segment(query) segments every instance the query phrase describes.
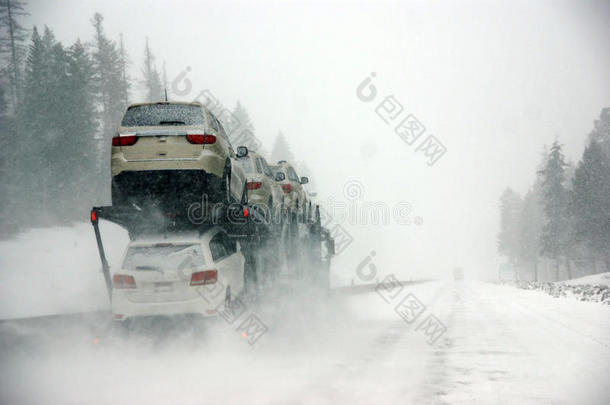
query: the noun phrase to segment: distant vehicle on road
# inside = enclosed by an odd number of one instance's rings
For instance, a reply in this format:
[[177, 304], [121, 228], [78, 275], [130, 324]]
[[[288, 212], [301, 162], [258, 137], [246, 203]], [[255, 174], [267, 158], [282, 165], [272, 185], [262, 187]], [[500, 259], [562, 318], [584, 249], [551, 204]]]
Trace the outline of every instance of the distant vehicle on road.
[[455, 267], [454, 270], [454, 281], [463, 281], [464, 279], [464, 269], [461, 267]]

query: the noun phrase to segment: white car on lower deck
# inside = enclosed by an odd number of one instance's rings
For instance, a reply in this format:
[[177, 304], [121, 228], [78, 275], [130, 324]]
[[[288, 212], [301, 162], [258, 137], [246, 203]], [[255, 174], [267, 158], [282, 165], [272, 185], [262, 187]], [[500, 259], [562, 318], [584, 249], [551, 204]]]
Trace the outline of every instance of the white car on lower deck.
[[214, 316], [231, 303], [231, 297], [239, 296], [244, 287], [244, 266], [245, 260], [238, 243], [227, 235], [225, 231], [218, 227], [214, 227], [201, 234], [187, 236], [147, 239], [131, 242], [128, 246], [122, 261], [121, 269], [113, 274], [112, 305], [113, 319], [120, 321], [139, 316], [194, 314], [205, 316]]

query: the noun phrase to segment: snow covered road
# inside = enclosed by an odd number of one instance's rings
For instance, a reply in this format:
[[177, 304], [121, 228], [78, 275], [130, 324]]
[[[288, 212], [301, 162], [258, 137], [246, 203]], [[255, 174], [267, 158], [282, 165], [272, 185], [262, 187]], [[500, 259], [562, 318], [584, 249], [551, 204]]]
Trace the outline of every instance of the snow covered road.
[[[253, 346], [222, 319], [206, 323], [204, 333], [197, 333], [181, 324], [173, 325], [174, 330], [137, 330], [126, 337], [107, 332], [105, 314], [37, 319], [26, 321], [6, 321], [0, 324], [0, 361], [3, 377], [0, 383], [0, 403], [182, 403], [330, 404], [335, 403], [552, 403], [607, 404], [610, 398], [610, 308], [599, 304], [552, 298], [539, 292], [476, 282], [431, 282], [407, 287], [389, 304], [375, 292], [322, 299], [295, 294], [273, 303], [250, 308], [269, 328]], [[426, 307], [410, 325], [393, 309], [409, 293]], [[430, 314], [442, 323], [447, 331], [432, 336], [419, 326]]]

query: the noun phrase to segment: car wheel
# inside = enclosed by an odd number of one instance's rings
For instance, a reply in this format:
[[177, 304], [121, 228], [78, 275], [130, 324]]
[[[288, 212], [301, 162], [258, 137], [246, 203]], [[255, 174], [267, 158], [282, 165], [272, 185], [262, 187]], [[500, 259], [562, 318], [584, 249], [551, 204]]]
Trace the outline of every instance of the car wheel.
[[309, 222], [311, 221], [312, 213], [312, 205], [311, 200], [308, 205], [307, 218], [307, 222]]
[[111, 330], [113, 335], [118, 338], [125, 338], [129, 336], [130, 329], [129, 326], [129, 320], [118, 321], [116, 320], [112, 320], [110, 326], [111, 326]]
[[119, 205], [124, 205], [125, 203], [125, 199], [119, 187], [115, 182], [114, 179], [111, 183], [111, 195], [112, 205], [116, 206]]
[[265, 215], [267, 219], [267, 224], [270, 225], [272, 224], [273, 218], [273, 201], [271, 197], [268, 200], [267, 210], [266, 211]]
[[227, 204], [231, 204], [232, 200], [231, 193], [231, 167], [229, 162], [227, 162], [227, 164], [225, 168], [225, 172], [223, 176], [223, 182], [222, 186], [223, 190], [220, 192], [225, 195], [220, 196]]

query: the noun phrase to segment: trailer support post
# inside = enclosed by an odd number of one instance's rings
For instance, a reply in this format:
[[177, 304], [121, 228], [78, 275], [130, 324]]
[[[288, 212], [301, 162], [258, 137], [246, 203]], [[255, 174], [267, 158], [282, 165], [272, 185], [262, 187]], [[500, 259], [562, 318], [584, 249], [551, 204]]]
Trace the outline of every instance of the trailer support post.
[[109, 266], [105, 254], [101, 237], [98, 222], [99, 220], [97, 211], [94, 207], [91, 212], [91, 222], [93, 226], [94, 230], [99, 253], [102, 265], [102, 269], [108, 294], [110, 300], [112, 300], [112, 285]]

